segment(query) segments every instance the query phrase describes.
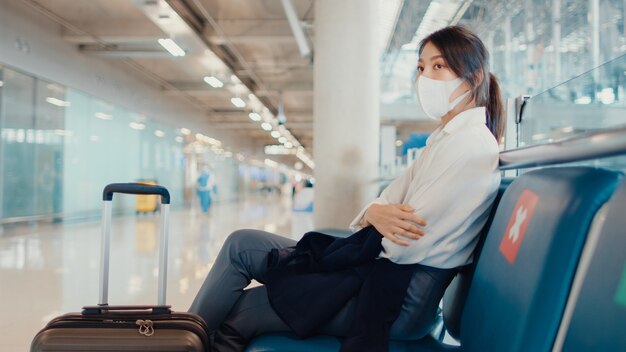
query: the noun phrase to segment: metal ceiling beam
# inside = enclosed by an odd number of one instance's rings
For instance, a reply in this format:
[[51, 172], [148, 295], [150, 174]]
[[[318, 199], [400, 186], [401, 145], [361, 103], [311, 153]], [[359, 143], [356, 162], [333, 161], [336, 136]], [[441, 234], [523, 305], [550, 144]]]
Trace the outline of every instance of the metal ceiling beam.
[[310, 46], [306, 37], [303, 29], [292, 2], [292, 0], [281, 0], [282, 5], [286, 16], [290, 26], [302, 57], [310, 57], [312, 53]]
[[118, 48], [114, 46], [106, 47], [99, 45], [79, 45], [79, 51], [87, 54], [111, 58], [170, 58], [171, 56], [168, 52], [158, 48]]
[[[233, 72], [237, 72], [240, 80], [252, 93], [258, 90], [267, 90], [264, 84], [250, 67], [250, 65], [241, 54], [231, 41], [227, 41], [221, 45], [217, 45], [211, 42], [207, 36], [208, 32], [208, 26], [212, 28], [213, 32], [220, 36], [227, 38], [227, 37], [217, 22], [211, 15], [203, 4], [198, 0], [165, 0], [170, 6], [189, 26], [215, 55]], [[258, 98], [270, 111], [275, 116], [278, 114], [277, 107], [269, 96], [258, 96]], [[241, 75], [241, 70], [246, 70], [247, 75]], [[295, 135], [294, 136], [299, 143], [302, 144]]]
[[411, 41], [417, 30], [421, 21], [425, 14], [427, 9], [430, 4], [430, 1], [404, 1], [390, 39], [385, 51], [387, 53], [400, 49], [402, 45]]
[[[238, 51], [228, 41], [221, 45], [211, 42], [205, 33], [207, 32], [207, 27], [211, 27], [218, 35], [226, 37], [216, 21], [208, 12], [200, 2], [196, 0], [165, 0], [178, 14], [196, 33], [209, 49], [217, 55], [232, 72], [239, 72], [243, 69], [247, 70], [247, 75], [239, 77], [243, 84], [247, 86], [250, 91], [254, 92], [259, 89], [264, 89], [262, 83], [253, 71], [249, 70], [249, 65]], [[274, 115], [277, 114], [277, 107], [271, 100], [266, 97], [258, 97], [261, 101]]]
[[[163, 37], [163, 35], [160, 36], [156, 35], [152, 35], [128, 34], [120, 35], [110, 34], [98, 35], [99, 39], [105, 42], [113, 44], [132, 44], [153, 43], [157, 43], [158, 39]], [[96, 44], [99, 42], [92, 37], [93, 36], [74, 34], [66, 34], [62, 36], [66, 42], [74, 44]]]
[[[293, 36], [288, 35], [256, 34], [247, 34], [245, 35], [242, 34], [238, 35], [229, 35], [227, 40], [234, 44], [257, 44], [261, 45], [272, 44], [288, 44], [293, 43]], [[218, 36], [210, 36], [209, 39], [211, 42], [217, 45], [222, 45], [226, 43], [226, 39], [222, 37]]]
[[[160, 29], [141, 21], [108, 19], [106, 20], [96, 21], [87, 23], [79, 24], [80, 28], [85, 32], [92, 34], [92, 35], [66, 30], [63, 31], [63, 37], [66, 42], [77, 44], [97, 44], [102, 41], [112, 44], [119, 43], [157, 43], [157, 40], [166, 36]], [[94, 39], [94, 34], [99, 39]]]

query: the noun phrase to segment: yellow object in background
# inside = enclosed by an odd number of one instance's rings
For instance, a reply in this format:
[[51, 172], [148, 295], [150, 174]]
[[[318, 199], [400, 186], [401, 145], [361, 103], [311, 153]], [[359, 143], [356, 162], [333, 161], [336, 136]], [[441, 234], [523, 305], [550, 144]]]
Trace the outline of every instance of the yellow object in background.
[[[136, 213], [142, 213], [155, 212], [158, 210], [159, 200], [159, 195], [136, 195]], [[157, 185], [156, 180], [151, 180], [145, 179], [147, 180], [140, 180], [135, 182], [150, 185]]]

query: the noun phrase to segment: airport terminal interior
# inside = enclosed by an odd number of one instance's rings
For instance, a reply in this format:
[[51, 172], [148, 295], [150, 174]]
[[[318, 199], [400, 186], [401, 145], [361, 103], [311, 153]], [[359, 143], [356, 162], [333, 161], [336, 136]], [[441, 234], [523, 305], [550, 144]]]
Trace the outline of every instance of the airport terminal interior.
[[[626, 169], [626, 0], [78, 0], [0, 0], [0, 331], [0, 351], [27, 351], [35, 335], [53, 318], [98, 303], [103, 189], [107, 184], [133, 182], [166, 187], [171, 195], [166, 302], [176, 311], [187, 311], [230, 233], [239, 229], [257, 229], [299, 240], [305, 233], [319, 228], [344, 233], [355, 216], [419, 158], [427, 139], [439, 125], [422, 110], [415, 90], [420, 41], [436, 30], [455, 24], [469, 29], [479, 36], [490, 54], [490, 71], [498, 78], [505, 106], [506, 128], [499, 142], [502, 179], [514, 180], [502, 199], [505, 204], [521, 183], [546, 187], [540, 172], [578, 167], [607, 173], [573, 181], [596, 187], [593, 195], [568, 187], [583, 198], [554, 204], [599, 203], [586, 215], [575, 218], [587, 221], [572, 262], [563, 265], [570, 278], [548, 304], [559, 318], [539, 315], [551, 323], [542, 336], [552, 347], [535, 349], [528, 322], [507, 349], [495, 344], [477, 348], [466, 328], [455, 334], [440, 327], [432, 334], [447, 344], [468, 346], [468, 351], [576, 350], [573, 332], [585, 292], [609, 226], [625, 196], [616, 180], [608, 186], [608, 172], [618, 180]], [[114, 195], [112, 210], [109, 303], [120, 305], [156, 304], [162, 208], [158, 195]], [[603, 339], [616, 349], [593, 346], [581, 350], [621, 350], [626, 346], [622, 332], [626, 317], [626, 262], [614, 263], [615, 281], [607, 293], [613, 327], [603, 328]], [[520, 299], [517, 309], [536, 313], [535, 299]], [[533, 261], [548, 268], [563, 252]], [[552, 291], [521, 282], [509, 289]], [[475, 295], [471, 290], [464, 315], [477, 314], [471, 302]], [[613, 246], [626, 253], [625, 235]], [[554, 282], [543, 269], [539, 283]], [[275, 348], [255, 351], [306, 351]], [[565, 231], [567, 225], [554, 225], [555, 231]], [[555, 241], [544, 253], [556, 250]], [[479, 260], [476, 276], [483, 275]]]

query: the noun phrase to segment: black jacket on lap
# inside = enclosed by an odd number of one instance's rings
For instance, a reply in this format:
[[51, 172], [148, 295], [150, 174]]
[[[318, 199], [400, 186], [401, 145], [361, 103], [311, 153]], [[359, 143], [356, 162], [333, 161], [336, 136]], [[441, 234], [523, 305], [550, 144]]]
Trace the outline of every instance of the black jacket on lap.
[[317, 330], [337, 314], [353, 296], [357, 299], [355, 316], [348, 334], [342, 343], [342, 352], [361, 351], [387, 351], [390, 328], [400, 312], [406, 291], [411, 279], [413, 271], [419, 264], [400, 265], [383, 258], [377, 259], [382, 249], [382, 236], [374, 227], [369, 226], [346, 238], [337, 238], [317, 232], [309, 232], [293, 247], [272, 250], [268, 255], [268, 269], [265, 283], [271, 305], [277, 313], [293, 331], [298, 336], [302, 338], [315, 334]]

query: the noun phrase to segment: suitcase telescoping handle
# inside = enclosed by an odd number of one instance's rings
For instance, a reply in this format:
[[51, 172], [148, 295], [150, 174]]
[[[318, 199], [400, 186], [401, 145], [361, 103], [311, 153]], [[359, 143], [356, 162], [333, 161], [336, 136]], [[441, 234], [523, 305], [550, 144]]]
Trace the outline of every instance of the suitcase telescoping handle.
[[100, 289], [99, 306], [108, 306], [109, 261], [110, 253], [110, 233], [112, 213], [112, 201], [114, 193], [149, 195], [160, 195], [161, 201], [160, 251], [159, 258], [158, 296], [157, 305], [165, 305], [166, 293], [167, 269], [168, 228], [170, 197], [168, 190], [161, 186], [149, 185], [137, 183], [116, 183], [107, 185], [104, 189], [103, 195], [102, 231], [101, 242]]

